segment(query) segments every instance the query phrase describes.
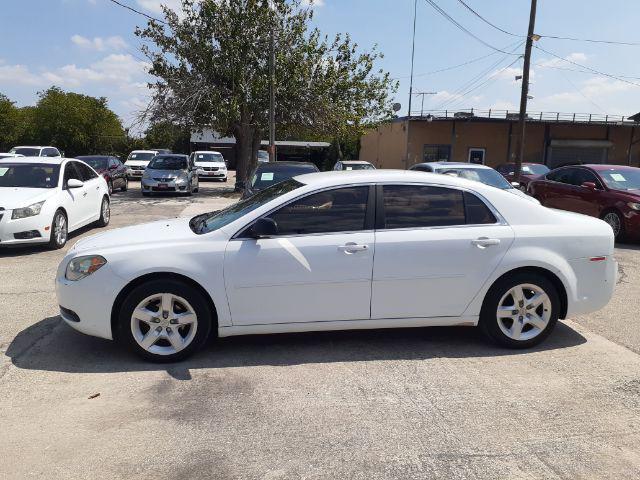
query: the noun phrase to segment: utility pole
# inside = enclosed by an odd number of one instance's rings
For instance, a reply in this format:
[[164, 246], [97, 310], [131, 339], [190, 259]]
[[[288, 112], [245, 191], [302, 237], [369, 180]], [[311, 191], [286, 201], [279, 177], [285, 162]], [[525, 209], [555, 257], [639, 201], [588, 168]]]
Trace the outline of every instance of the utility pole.
[[520, 137], [519, 153], [516, 159], [514, 176], [516, 181], [520, 181], [520, 176], [522, 164], [524, 158], [525, 146], [526, 120], [527, 103], [529, 92], [529, 78], [530, 64], [534, 35], [535, 22], [536, 16], [537, 0], [531, 0], [531, 4], [529, 24], [525, 50], [523, 72], [521, 96], [519, 117]]
[[276, 60], [275, 55], [275, 24], [272, 23], [271, 31], [270, 46], [269, 69], [269, 88], [270, 92], [269, 113], [269, 162], [276, 162], [275, 149], [275, 64]]
[[409, 167], [409, 130], [411, 119], [412, 98], [413, 94], [414, 63], [415, 53], [415, 39], [416, 31], [417, 9], [417, 4], [418, 0], [415, 0], [414, 5], [413, 31], [412, 40], [411, 66], [410, 81], [409, 95], [408, 104], [408, 110], [406, 132], [406, 147], [405, 168], [408, 169]]

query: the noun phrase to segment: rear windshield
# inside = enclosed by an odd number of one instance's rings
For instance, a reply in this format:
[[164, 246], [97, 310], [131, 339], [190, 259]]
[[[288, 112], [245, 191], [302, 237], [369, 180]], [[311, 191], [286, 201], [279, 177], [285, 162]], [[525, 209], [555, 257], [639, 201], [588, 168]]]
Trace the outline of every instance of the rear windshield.
[[258, 167], [251, 178], [251, 188], [254, 190], [261, 190], [270, 186], [291, 178], [298, 175], [317, 172], [319, 170], [313, 165], [296, 165], [284, 166], [266, 165], [263, 167]]
[[11, 149], [10, 153], [20, 154], [26, 156], [39, 156], [40, 154], [40, 149], [38, 148], [33, 148], [25, 147], [23, 148], [15, 148]]
[[89, 165], [96, 170], [103, 170], [107, 169], [107, 159], [99, 157], [84, 157], [75, 157], [80, 160], [81, 160]]
[[621, 190], [640, 190], [640, 169], [619, 169], [611, 168], [613, 169], [602, 170], [598, 172], [608, 187], [612, 189]]
[[158, 156], [151, 161], [148, 166], [149, 169], [164, 170], [182, 170], [187, 168], [187, 158], [182, 157]]
[[59, 165], [41, 164], [23, 164], [7, 163], [3, 162], [0, 166], [0, 187], [48, 188], [53, 188], [57, 187], [60, 167]]
[[221, 154], [209, 153], [198, 153], [196, 154], [195, 155], [195, 162], [224, 162], [224, 158]]
[[157, 154], [151, 152], [147, 153], [137, 153], [133, 152], [135, 153], [131, 153], [127, 159], [127, 161], [130, 160], [147, 161], [153, 159], [156, 155]]
[[493, 169], [483, 169], [461, 168], [457, 169], [453, 168], [438, 170], [438, 173], [447, 174], [470, 180], [476, 181], [495, 187], [502, 189], [512, 189], [513, 187], [503, 176]]

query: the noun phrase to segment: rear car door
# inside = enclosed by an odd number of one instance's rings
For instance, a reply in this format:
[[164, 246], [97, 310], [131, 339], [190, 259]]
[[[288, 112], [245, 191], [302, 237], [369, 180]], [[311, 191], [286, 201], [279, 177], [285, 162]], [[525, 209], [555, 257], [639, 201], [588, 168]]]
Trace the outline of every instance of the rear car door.
[[374, 252], [373, 211], [374, 187], [358, 185], [331, 189], [313, 193], [293, 201], [264, 216], [276, 222], [278, 234], [268, 238], [252, 239], [244, 230], [228, 243], [225, 257], [224, 276], [233, 325], [248, 325], [370, 319], [371, 280]]
[[463, 314], [469, 304], [498, 265], [513, 241], [514, 233], [478, 195], [468, 191], [445, 187], [416, 184], [387, 184], [379, 187], [376, 215], [376, 239], [372, 289], [371, 319], [399, 318], [457, 317]]

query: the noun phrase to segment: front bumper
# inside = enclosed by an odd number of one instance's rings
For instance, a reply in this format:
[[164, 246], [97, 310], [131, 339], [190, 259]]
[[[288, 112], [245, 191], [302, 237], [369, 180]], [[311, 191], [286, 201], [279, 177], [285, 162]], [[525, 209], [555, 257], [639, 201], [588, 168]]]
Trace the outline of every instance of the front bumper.
[[161, 182], [153, 179], [143, 178], [141, 181], [141, 188], [143, 192], [152, 192], [156, 193], [171, 192], [187, 192], [189, 186], [188, 182], [179, 182], [175, 180]]
[[218, 170], [219, 171], [200, 170], [199, 168], [198, 173], [198, 177], [203, 179], [210, 178], [223, 179], [227, 178], [227, 172], [226, 170], [222, 171]]
[[78, 281], [73, 282], [66, 279], [64, 273], [67, 263], [74, 256], [67, 256], [60, 265], [56, 281], [56, 293], [61, 315], [64, 321], [73, 328], [85, 334], [107, 339], [113, 339], [111, 324], [111, 313], [113, 304], [117, 295], [124, 285], [122, 280], [112, 272], [107, 264], [91, 275]]
[[20, 219], [11, 219], [13, 210], [4, 210], [0, 212], [0, 246], [19, 244], [31, 244], [44, 243], [49, 242], [52, 219], [42, 212], [38, 215]]
[[142, 178], [142, 177], [144, 173], [144, 168], [142, 169], [134, 169], [128, 166], [127, 171], [127, 176], [130, 178]]

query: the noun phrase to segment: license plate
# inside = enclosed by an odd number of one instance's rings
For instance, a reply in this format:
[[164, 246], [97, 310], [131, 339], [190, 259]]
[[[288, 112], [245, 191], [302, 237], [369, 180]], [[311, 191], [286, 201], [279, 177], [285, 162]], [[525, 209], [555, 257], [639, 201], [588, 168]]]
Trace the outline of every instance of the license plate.
[[159, 185], [158, 183], [158, 188], [161, 189], [168, 189], [168, 184], [166, 184], [160, 183]]

